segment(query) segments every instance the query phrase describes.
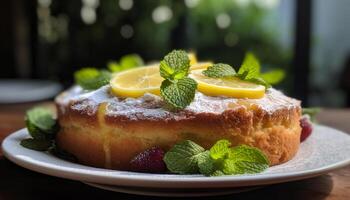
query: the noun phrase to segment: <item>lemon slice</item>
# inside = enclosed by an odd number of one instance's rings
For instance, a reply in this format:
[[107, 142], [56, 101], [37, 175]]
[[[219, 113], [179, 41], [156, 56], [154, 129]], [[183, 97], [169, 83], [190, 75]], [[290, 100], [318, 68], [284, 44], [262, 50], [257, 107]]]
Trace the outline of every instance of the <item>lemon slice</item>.
[[199, 69], [197, 70], [193, 70], [189, 76], [194, 79], [195, 79], [198, 84], [197, 89], [201, 92], [207, 95], [212, 96], [226, 96], [238, 98], [250, 98], [255, 99], [264, 97], [265, 92], [265, 88], [264, 86], [245, 81], [239, 79], [234, 77], [230, 78], [211, 78], [206, 76], [202, 74], [203, 69]]
[[188, 56], [190, 61], [190, 65], [193, 65], [197, 63], [197, 58], [195, 53], [191, 52], [187, 54], [189, 55]]
[[214, 64], [211, 62], [199, 62], [197, 63], [196, 63], [190, 66], [190, 70], [205, 69], [206, 69], [210, 66]]
[[148, 66], [140, 67], [128, 70], [118, 73], [114, 75], [110, 82], [111, 88], [112, 93], [117, 96], [124, 97], [140, 97], [146, 93], [150, 93], [158, 95], [160, 94], [160, 87], [161, 83], [164, 79], [160, 76], [159, 71], [159, 65]]

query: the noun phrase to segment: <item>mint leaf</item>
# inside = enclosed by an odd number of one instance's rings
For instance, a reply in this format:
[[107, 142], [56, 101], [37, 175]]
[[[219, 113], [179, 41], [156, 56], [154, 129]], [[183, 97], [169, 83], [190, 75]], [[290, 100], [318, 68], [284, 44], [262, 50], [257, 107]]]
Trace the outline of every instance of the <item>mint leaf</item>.
[[142, 66], [144, 63], [142, 59], [139, 55], [135, 54], [130, 54], [123, 56], [120, 60], [120, 64], [124, 69], [128, 69], [140, 66]]
[[269, 84], [276, 84], [280, 82], [284, 79], [285, 75], [285, 72], [283, 70], [279, 69], [275, 70], [264, 73], [263, 73], [259, 76]]
[[199, 169], [198, 168], [198, 158], [202, 156], [205, 149], [193, 142], [189, 140], [184, 141], [174, 145], [165, 155], [163, 159], [166, 164], [167, 168], [172, 172], [174, 173], [185, 174], [190, 174], [197, 173]]
[[237, 76], [241, 78], [244, 80], [248, 80], [250, 79], [259, 77], [260, 73], [260, 64], [257, 58], [252, 53], [248, 52], [245, 57], [241, 66], [238, 72], [239, 76]]
[[98, 70], [94, 68], [84, 68], [80, 70], [76, 72], [75, 72], [74, 76], [75, 78], [75, 82], [79, 85], [84, 89], [88, 90], [92, 90], [97, 89], [105, 85], [109, 84], [109, 83], [111, 76], [110, 72], [109, 72], [105, 70]]
[[206, 150], [208, 151], [206, 151], [202, 153], [198, 156], [198, 162], [199, 172], [204, 175], [209, 176], [214, 172], [215, 168], [215, 161], [211, 158], [210, 153], [210, 151]]
[[24, 147], [35, 150], [42, 151], [46, 151], [52, 146], [55, 136], [59, 129], [57, 121], [55, 120], [52, 112], [48, 109], [40, 107], [36, 107], [27, 111], [25, 119], [26, 124], [29, 134], [34, 138], [26, 139], [22, 140], [20, 144]]
[[47, 109], [39, 107], [35, 107], [35, 108], [28, 110], [26, 114], [26, 118], [25, 120], [28, 131], [33, 138], [38, 139], [50, 139], [54, 138], [55, 134], [58, 130], [58, 126], [55, 119], [54, 120], [53, 113], [48, 109]]
[[227, 140], [219, 140], [212, 146], [210, 150], [210, 154], [211, 158], [216, 159], [223, 159], [229, 154], [230, 150], [231, 143]]
[[209, 175], [212, 176], [222, 176], [226, 174], [220, 170], [217, 170], [215, 171], [211, 174]]
[[234, 76], [236, 73], [234, 69], [229, 65], [227, 64], [219, 63], [208, 67], [207, 69], [202, 72], [205, 76], [213, 78], [217, 78], [230, 77]]
[[164, 159], [163, 159], [168, 169], [172, 172], [182, 174], [196, 173], [199, 172], [207, 176], [215, 176], [239, 174], [252, 173], [259, 173], [269, 167], [269, 161], [265, 155], [259, 149], [243, 145], [237, 146], [233, 148], [230, 148], [231, 143], [227, 140], [219, 140], [210, 150], [204, 150], [202, 147], [191, 141], [187, 140], [177, 144], [165, 154]]
[[107, 67], [109, 71], [114, 72], [119, 72], [124, 70], [122, 66], [116, 61], [110, 61], [107, 63]]
[[172, 81], [167, 79], [162, 82], [160, 89], [160, 94], [169, 105], [176, 109], [182, 109], [184, 108], [192, 102], [194, 98], [196, 89], [197, 88], [197, 84], [193, 79], [186, 77], [184, 77], [184, 78]]
[[254, 173], [258, 173], [263, 171], [268, 168], [269, 164], [269, 162], [267, 158], [259, 149], [252, 147], [250, 147], [245, 145], [241, 145], [236, 147], [232, 148], [228, 159], [225, 159], [222, 166], [222, 171], [226, 174], [235, 174]]
[[120, 72], [129, 69], [134, 68], [140, 66], [142, 66], [144, 63], [142, 59], [139, 55], [135, 54], [129, 54], [122, 57], [121, 58], [119, 62], [119, 63], [115, 61], [112, 61], [107, 64], [108, 69], [112, 72]]
[[245, 79], [245, 81], [252, 82], [252, 83], [256, 83], [256, 84], [265, 86], [265, 89], [267, 89], [271, 87], [271, 85], [263, 79], [259, 77], [255, 78], [247, 79]]
[[160, 74], [163, 78], [172, 80], [179, 79], [186, 77], [188, 75], [188, 71], [190, 66], [190, 61], [188, 55], [185, 51], [181, 50], [173, 50], [173, 51], [166, 55], [162, 61], [160, 63]]
[[29, 139], [25, 139], [20, 142], [20, 145], [26, 148], [32, 149], [33, 150], [42, 151], [46, 151], [51, 147], [52, 143], [52, 141], [48, 140], [44, 140], [28, 138]]
[[246, 145], [240, 145], [231, 149], [231, 151], [229, 157], [231, 159], [239, 160], [243, 160], [249, 162], [256, 162], [260, 163], [269, 164], [269, 160], [268, 159], [262, 151], [257, 148], [248, 146]]

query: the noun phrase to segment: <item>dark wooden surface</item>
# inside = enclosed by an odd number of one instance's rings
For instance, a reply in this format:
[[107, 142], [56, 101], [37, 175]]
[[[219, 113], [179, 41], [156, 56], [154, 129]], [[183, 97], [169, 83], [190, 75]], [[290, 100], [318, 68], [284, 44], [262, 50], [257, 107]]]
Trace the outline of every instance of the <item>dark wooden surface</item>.
[[[72, 199], [84, 197], [86, 199], [116, 199], [120, 200], [129, 199], [162, 199], [162, 198], [131, 195], [106, 191], [91, 187], [79, 182], [49, 176], [37, 173], [20, 167], [10, 162], [0, 154], [0, 200], [35, 199]], [[338, 170], [318, 177], [305, 180], [267, 186], [253, 191], [225, 196], [206, 198], [202, 199], [263, 199], [267, 198], [272, 199], [345, 199], [350, 200], [350, 166]], [[25, 110], [35, 104], [15, 104], [17, 105], [0, 105], [0, 141], [9, 134], [14, 131], [24, 127], [23, 117]], [[350, 109], [325, 109], [319, 114], [318, 119], [320, 123], [331, 126], [344, 131], [350, 133]], [[49, 105], [51, 104], [46, 102], [35, 103]]]

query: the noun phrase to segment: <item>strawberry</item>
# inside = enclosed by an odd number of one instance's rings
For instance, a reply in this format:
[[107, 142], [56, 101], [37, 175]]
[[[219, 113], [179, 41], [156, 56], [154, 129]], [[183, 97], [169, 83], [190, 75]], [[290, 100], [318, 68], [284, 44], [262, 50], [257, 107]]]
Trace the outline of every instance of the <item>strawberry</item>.
[[130, 166], [132, 171], [143, 172], [147, 172], [156, 173], [165, 172], [166, 170], [166, 166], [163, 160], [164, 154], [165, 154], [163, 150], [162, 149], [157, 147], [153, 147], [153, 148], [145, 150], [145, 151], [140, 153], [133, 158], [130, 162]]
[[313, 129], [312, 122], [311, 122], [309, 117], [308, 115], [304, 115], [300, 120], [300, 125], [302, 129], [300, 140], [300, 142], [302, 142], [306, 140], [311, 134]]

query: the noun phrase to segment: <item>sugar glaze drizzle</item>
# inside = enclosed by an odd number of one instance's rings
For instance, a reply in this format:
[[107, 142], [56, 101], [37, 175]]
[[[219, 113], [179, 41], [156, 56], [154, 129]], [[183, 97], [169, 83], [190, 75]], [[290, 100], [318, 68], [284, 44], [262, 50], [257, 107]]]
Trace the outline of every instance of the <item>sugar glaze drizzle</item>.
[[275, 89], [271, 88], [267, 90], [264, 97], [259, 99], [254, 99], [242, 98], [240, 99], [228, 97], [219, 97], [207, 96], [200, 92], [196, 92], [193, 102], [183, 110], [178, 112], [172, 112], [164, 108], [165, 103], [159, 96], [147, 93], [138, 98], [122, 98], [113, 96], [110, 92], [110, 86], [105, 86], [93, 91], [85, 91], [79, 86], [74, 86], [56, 97], [56, 102], [64, 114], [66, 106], [70, 105], [73, 110], [90, 112], [93, 113], [97, 111], [98, 106], [102, 103], [106, 103], [106, 115], [113, 116], [122, 116], [129, 120], [151, 119], [172, 118], [176, 120], [183, 118], [185, 112], [196, 113], [222, 114], [225, 111], [229, 109], [233, 109], [238, 106], [245, 106], [254, 104], [269, 113], [273, 113], [275, 110], [285, 108], [291, 109], [300, 106], [300, 101], [286, 96], [281, 92]]

